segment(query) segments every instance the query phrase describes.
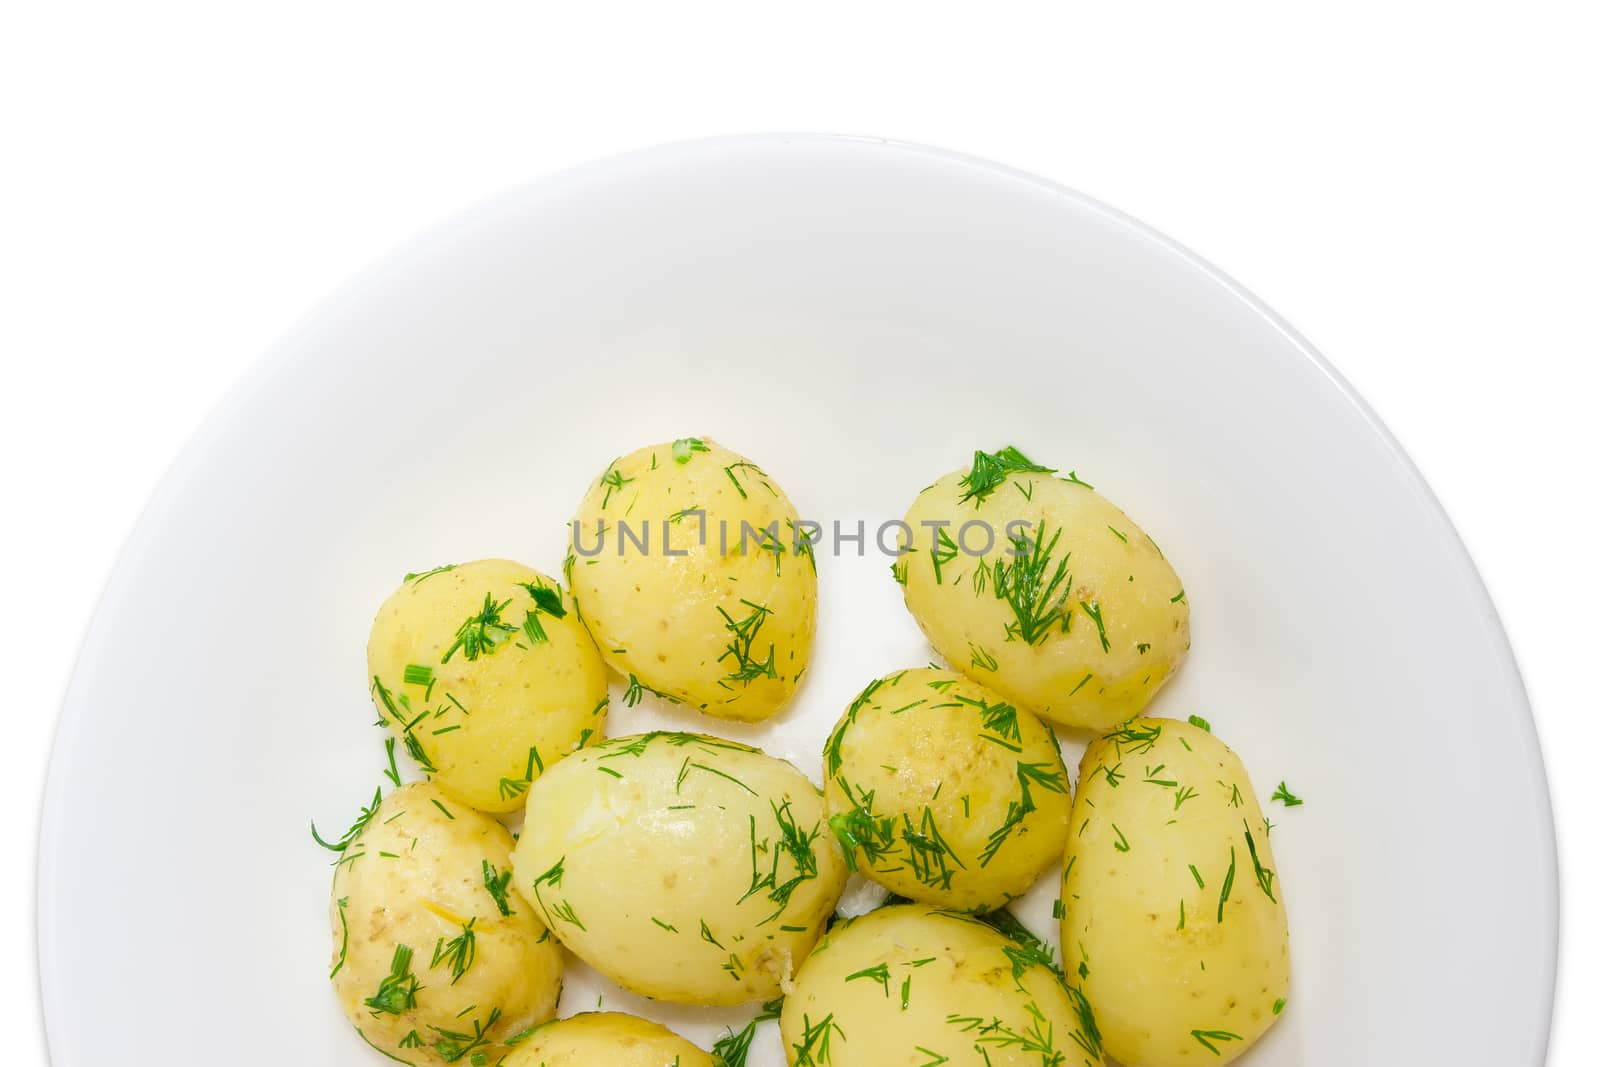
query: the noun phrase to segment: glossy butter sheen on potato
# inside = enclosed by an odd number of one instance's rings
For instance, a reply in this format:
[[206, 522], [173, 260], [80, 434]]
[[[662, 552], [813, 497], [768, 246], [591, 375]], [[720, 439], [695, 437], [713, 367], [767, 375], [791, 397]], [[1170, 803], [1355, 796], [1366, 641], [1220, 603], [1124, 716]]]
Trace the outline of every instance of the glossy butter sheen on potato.
[[514, 880], [563, 944], [587, 963], [636, 993], [683, 1004], [730, 1005], [776, 997], [819, 937], [848, 877], [840, 846], [828, 831], [821, 795], [813, 784], [789, 764], [737, 743], [694, 734], [659, 733], [613, 739], [570, 756], [539, 779], [529, 791], [525, 824], [514, 855]]
[[992, 454], [977, 452], [973, 468], [948, 474], [918, 495], [905, 517], [911, 550], [893, 565], [907, 605], [935, 649], [956, 668], [1024, 708], [1062, 725], [1104, 730], [1139, 713], [1186, 658], [1189, 645], [1189, 608], [1181, 581], [1152, 539], [1122, 511], [1074, 475], [1063, 479], [1010, 448]]
[[1103, 1063], [1091, 1013], [1038, 955], [973, 918], [913, 904], [885, 907], [856, 920], [837, 923], [803, 966], [782, 1009], [781, 1028], [789, 1063], [798, 1067], [1036, 1067], [1099, 1067]]
[[581, 1014], [542, 1026], [516, 1045], [515, 1050], [495, 1067], [719, 1067], [709, 1054], [662, 1026], [628, 1014], [594, 1012]]
[[366, 1041], [391, 1058], [418, 1066], [465, 1062], [480, 1051], [493, 1063], [505, 1051], [500, 1043], [556, 1014], [563, 965], [560, 951], [535, 912], [508, 881], [511, 834], [497, 822], [454, 802], [433, 783], [419, 782], [394, 789], [345, 849], [334, 875], [330, 913], [333, 938], [332, 981], [341, 1008]]
[[369, 685], [380, 716], [420, 765], [452, 798], [485, 812], [507, 812], [520, 808], [527, 787], [544, 769], [589, 740], [603, 736], [608, 702], [604, 664], [558, 583], [533, 569], [508, 560], [482, 560], [409, 576], [379, 609], [368, 644]]
[[1066, 971], [1094, 1008], [1109, 1056], [1142, 1067], [1177, 1067], [1234, 1060], [1271, 1026], [1286, 1004], [1290, 979], [1287, 919], [1267, 828], [1244, 766], [1231, 750], [1201, 726], [1165, 719], [1137, 719], [1091, 744], [1083, 757], [1063, 885], [1062, 945], [1066, 946]]
[[640, 449], [613, 462], [589, 489], [576, 514], [566, 573], [583, 618], [608, 663], [630, 681], [630, 695], [650, 690], [658, 697], [728, 719], [759, 722], [789, 702], [809, 662], [816, 622], [817, 577], [813, 548], [798, 528], [797, 511], [774, 481], [757, 464], [706, 439], [688, 438]]
[[868, 684], [837, 724], [824, 749], [825, 792], [832, 823], [862, 873], [902, 897], [962, 911], [991, 912], [1024, 893], [1061, 855], [1066, 843], [1070, 802], [1068, 779], [1054, 736], [1038, 718], [956, 672], [921, 667], [892, 674]]

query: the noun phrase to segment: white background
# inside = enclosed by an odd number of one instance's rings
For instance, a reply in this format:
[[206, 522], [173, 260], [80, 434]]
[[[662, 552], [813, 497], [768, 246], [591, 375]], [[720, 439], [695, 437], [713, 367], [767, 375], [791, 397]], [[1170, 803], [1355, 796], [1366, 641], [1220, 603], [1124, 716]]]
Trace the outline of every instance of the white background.
[[[766, 129], [864, 133], [932, 143], [994, 158], [1075, 186], [1163, 229], [1249, 286], [1326, 352], [1387, 421], [1430, 480], [1483, 569], [1525, 671], [1552, 778], [1562, 848], [1563, 956], [1552, 1064], [1592, 1063], [1581, 1029], [1600, 988], [1599, 852], [1591, 823], [1600, 704], [1590, 679], [1600, 628], [1594, 516], [1600, 291], [1597, 137], [1600, 33], [1577, 3], [1011, 3], [605, 4], [565, 13], [528, 13], [537, 5], [323, 3], [0, 6], [0, 430], [5, 762], [0, 791], [12, 829], [0, 879], [0, 972], [9, 1063], [43, 1061], [34, 985], [32, 850], [46, 758], [59, 699], [99, 589], [142, 503], [192, 429], [247, 364], [331, 288], [411, 234], [494, 192], [577, 161], [666, 140]], [[1420, 740], [1402, 724], [1372, 745], [1373, 781], [1408, 771]], [[1494, 1007], [1495, 975], [1484, 975], [1484, 1001], [1463, 1007], [1463, 1026]]]

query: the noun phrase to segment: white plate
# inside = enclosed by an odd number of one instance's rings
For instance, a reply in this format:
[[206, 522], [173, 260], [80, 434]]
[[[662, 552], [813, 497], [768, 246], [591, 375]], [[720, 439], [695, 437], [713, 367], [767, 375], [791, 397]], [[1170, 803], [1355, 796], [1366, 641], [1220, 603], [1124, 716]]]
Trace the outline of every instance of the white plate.
[[[232, 394], [162, 484], [109, 583], [64, 706], [41, 833], [39, 922], [43, 997], [56, 1067], [380, 1063], [343, 1022], [326, 983], [328, 857], [310, 843], [306, 822], [341, 823], [377, 781], [383, 752], [364, 684], [364, 638], [375, 607], [407, 571], [480, 556], [511, 556], [554, 571], [581, 491], [611, 457], [649, 441], [706, 433], [762, 461], [810, 518], [877, 521], [901, 515], [917, 488], [1004, 442], [1091, 479], [1156, 535], [1184, 578], [1193, 606], [1194, 654], [1151, 711], [1205, 715], [1244, 758], [1262, 795], [1286, 777], [1306, 805], [1269, 811], [1292, 927], [1295, 990], [1283, 1020], [1245, 1061], [1250, 1067], [1447, 1064], [1513, 1067], [1542, 1063], [1551, 1004], [1557, 908], [1552, 824], [1537, 741], [1512, 657], [1480, 579], [1428, 488], [1369, 411], [1301, 339], [1216, 271], [1142, 226], [1060, 187], [997, 166], [916, 147], [837, 138], [768, 136], [668, 147], [591, 166], [517, 191], [426, 237], [348, 287], [285, 340]], [[768, 728], [744, 732], [816, 775], [822, 733], [866, 679], [930, 657], [879, 556], [824, 558], [820, 653], [797, 708]], [[563, 1008], [639, 1007], [708, 1045], [727, 1017], [639, 1004], [574, 968]], [[613, 734], [660, 721], [614, 701]], [[769, 1025], [757, 1067], [783, 1062]]]

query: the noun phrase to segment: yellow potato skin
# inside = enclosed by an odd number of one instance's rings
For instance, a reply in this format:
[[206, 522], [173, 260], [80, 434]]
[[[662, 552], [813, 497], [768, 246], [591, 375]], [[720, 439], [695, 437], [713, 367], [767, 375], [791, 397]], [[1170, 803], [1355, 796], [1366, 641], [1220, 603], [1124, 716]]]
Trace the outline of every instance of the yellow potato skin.
[[[608, 664], [661, 697], [722, 718], [754, 723], [777, 713], [792, 697], [810, 658], [815, 629], [817, 587], [815, 557], [808, 543], [795, 552], [797, 511], [775, 482], [753, 463], [706, 438], [648, 446], [614, 461], [589, 489], [574, 518], [574, 550], [568, 554], [566, 573], [583, 618]], [[636, 537], [648, 537], [648, 552], [621, 536], [617, 523], [625, 521]], [[776, 542], [759, 532], [740, 540], [744, 522], [754, 531], [776, 530]]]
[[[367, 645], [369, 684], [378, 714], [447, 795], [482, 812], [501, 813], [519, 809], [531, 778], [581, 745], [604, 736], [607, 707], [607, 681], [603, 662], [560, 584], [533, 569], [511, 561], [490, 558], [410, 577], [381, 605]], [[485, 642], [458, 644], [464, 624], [485, 619], [486, 596], [492, 609]], [[551, 590], [565, 616], [538, 606], [527, 585]], [[537, 640], [524, 628], [530, 615], [545, 639]]]
[[729, 1005], [774, 998], [816, 942], [842, 894], [847, 875], [843, 854], [828, 829], [821, 795], [812, 783], [787, 763], [736, 743], [694, 734], [660, 733], [616, 738], [574, 754], [539, 779], [529, 791], [526, 821], [512, 861], [515, 882], [566, 948], [629, 990], [661, 1000], [699, 1005]]
[[1083, 758], [1063, 884], [1062, 944], [1067, 947], [1066, 972], [1095, 1009], [1108, 1055], [1121, 1062], [1146, 1067], [1225, 1063], [1237, 1057], [1274, 1023], [1288, 996], [1290, 973], [1287, 919], [1266, 826], [1246, 771], [1235, 754], [1203, 728], [1169, 719], [1139, 719], [1090, 744]]
[[801, 969], [781, 1011], [781, 1031], [790, 1067], [923, 1067], [934, 1062], [949, 1067], [1100, 1067], [1103, 1063], [1087, 1010], [1046, 966], [1006, 954], [1018, 946], [978, 920], [914, 904], [885, 907], [853, 921], [836, 924]]
[[[393, 790], [345, 851], [334, 875], [330, 916], [333, 939], [331, 979], [341, 1008], [366, 1041], [392, 1058], [421, 1067], [443, 1064], [482, 1029], [484, 1041], [471, 1046], [497, 1060], [501, 1042], [554, 1016], [560, 993], [563, 963], [560, 951], [533, 909], [513, 887], [505, 886], [506, 916], [486, 885], [485, 862], [498, 875], [508, 870], [512, 837], [502, 825], [451, 800], [433, 783], [417, 782]], [[369, 1005], [392, 972], [398, 945], [413, 950], [406, 972], [417, 982], [413, 997], [400, 993], [388, 1011]], [[471, 953], [458, 959], [467, 964], [457, 978], [448, 947], [471, 922]]]
[[[1189, 607], [1180, 579], [1152, 539], [1120, 509], [1081, 482], [1042, 472], [1011, 472], [982, 498], [968, 497], [964, 469], [941, 478], [917, 497], [904, 518], [911, 533], [901, 539], [912, 551], [895, 562], [907, 606], [935, 649], [954, 667], [1040, 717], [1065, 726], [1105, 730], [1138, 714], [1185, 659], [1190, 642]], [[1053, 592], [1024, 600], [1025, 621], [1002, 593], [1017, 565], [1012, 536], [1023, 536], [1046, 556], [1041, 590], [1061, 570], [1062, 581]], [[945, 522], [946, 542], [928, 523]], [[985, 528], [995, 531], [991, 549]]]
[[[920, 668], [894, 673], [869, 685], [840, 719], [824, 749], [825, 795], [834, 826], [860, 845], [852, 850], [857, 867], [868, 877], [902, 897], [967, 913], [992, 911], [1021, 895], [1064, 852], [1071, 803], [1068, 780], [1053, 734], [1038, 718], [1007, 703], [997, 694], [952, 671]], [[926, 851], [908, 844], [904, 831], [909, 822], [918, 840], [943, 841], [945, 848]]]
[[716, 1067], [710, 1055], [666, 1028], [652, 1022], [627, 1014], [594, 1012], [576, 1015], [541, 1027], [516, 1046], [498, 1067], [673, 1067]]

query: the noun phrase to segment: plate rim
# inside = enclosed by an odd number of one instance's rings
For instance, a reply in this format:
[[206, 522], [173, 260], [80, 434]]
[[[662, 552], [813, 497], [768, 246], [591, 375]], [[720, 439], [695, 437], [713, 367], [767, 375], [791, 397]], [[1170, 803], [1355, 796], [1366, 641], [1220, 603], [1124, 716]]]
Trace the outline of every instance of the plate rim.
[[1128, 213], [1053, 179], [973, 154], [917, 142], [860, 134], [776, 131], [743, 133], [667, 142], [611, 154], [521, 180], [415, 232], [375, 255], [318, 301], [250, 361], [183, 442], [160, 475], [133, 520], [103, 580], [78, 643], [55, 716], [34, 838], [34, 941], [39, 1010], [50, 1064], [71, 1067], [57, 1059], [64, 1040], [59, 1008], [61, 980], [50, 957], [53, 904], [46, 888], [59, 853], [59, 826], [71, 741], [88, 713], [75, 697], [101, 637], [104, 619], [186, 473], [194, 471], [232, 416], [296, 359], [298, 339], [312, 334], [366, 292], [413, 262], [429, 259], [510, 209], [582, 185], [599, 176], [640, 166], [760, 148], [779, 149], [793, 145], [846, 147], [907, 154], [1023, 183], [1108, 221], [1202, 275], [1235, 302], [1268, 324], [1296, 354], [1319, 372], [1376, 437], [1455, 555], [1453, 565], [1488, 624], [1489, 637], [1516, 698], [1510, 718], [1532, 749], [1531, 780], [1536, 796], [1535, 846], [1543, 869], [1549, 916], [1539, 925], [1550, 946], [1550, 959], [1538, 991], [1543, 1026], [1533, 1067], [1547, 1063], [1554, 1019], [1555, 993], [1561, 965], [1561, 865], [1547, 765], [1531, 700], [1510, 636], [1480, 571], [1456, 525], [1415, 462], [1371, 405], [1315, 346], [1244, 285], [1181, 242]]

